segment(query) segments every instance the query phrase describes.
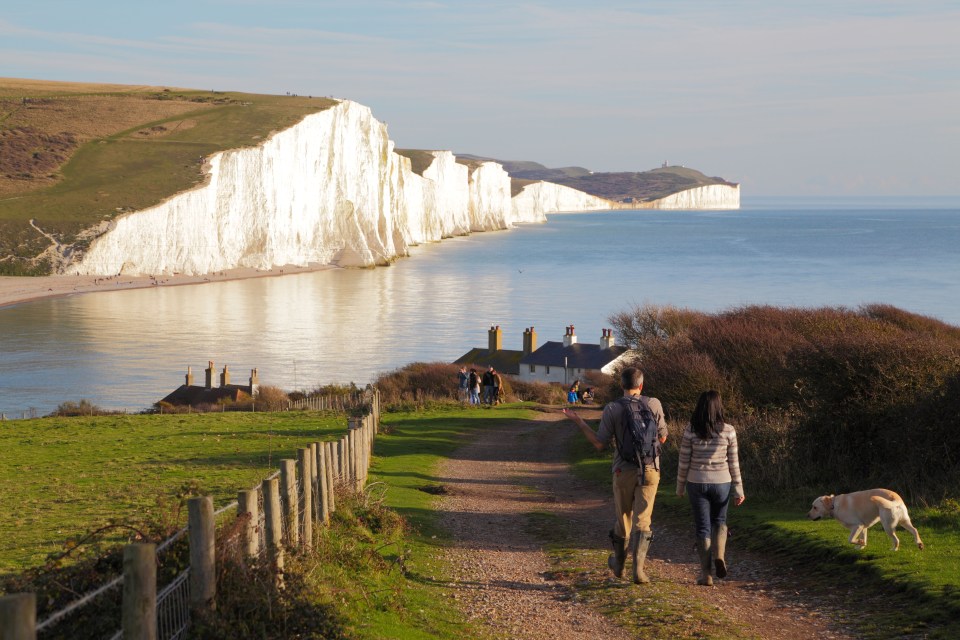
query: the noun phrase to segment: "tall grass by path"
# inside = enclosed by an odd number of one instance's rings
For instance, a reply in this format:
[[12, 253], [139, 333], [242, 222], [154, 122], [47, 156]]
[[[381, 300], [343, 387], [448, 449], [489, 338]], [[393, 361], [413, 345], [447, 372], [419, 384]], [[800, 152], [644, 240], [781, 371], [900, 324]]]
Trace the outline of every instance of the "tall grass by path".
[[0, 519], [0, 575], [42, 563], [48, 554], [62, 551], [66, 542], [113, 520], [145, 521], [173, 517], [185, 486], [189, 493], [212, 495], [217, 505], [236, 499], [237, 491], [251, 487], [278, 468], [280, 458], [296, 458], [296, 450], [318, 440], [338, 438], [346, 430], [346, 417], [334, 414], [285, 412], [277, 413], [251, 413], [107, 416], [87, 418], [47, 418], [0, 423], [0, 502], [5, 508], [5, 517]]

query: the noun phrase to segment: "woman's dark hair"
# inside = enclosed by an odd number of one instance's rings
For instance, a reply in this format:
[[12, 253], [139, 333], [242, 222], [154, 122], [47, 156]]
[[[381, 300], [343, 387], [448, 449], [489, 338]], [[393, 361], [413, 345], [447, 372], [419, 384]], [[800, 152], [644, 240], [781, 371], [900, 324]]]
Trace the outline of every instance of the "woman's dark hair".
[[691, 416], [690, 422], [693, 432], [702, 440], [709, 439], [721, 432], [724, 426], [724, 420], [721, 396], [717, 390], [710, 390], [701, 393]]

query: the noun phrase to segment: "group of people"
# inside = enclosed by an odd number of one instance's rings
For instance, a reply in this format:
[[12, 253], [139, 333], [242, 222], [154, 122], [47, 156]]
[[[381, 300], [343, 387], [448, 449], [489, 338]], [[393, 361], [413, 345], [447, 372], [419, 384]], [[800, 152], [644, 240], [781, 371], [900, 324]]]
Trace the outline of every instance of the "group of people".
[[[614, 527], [609, 534], [614, 547], [607, 564], [616, 577], [622, 577], [628, 552], [632, 556], [633, 582], [640, 584], [650, 582], [644, 570], [646, 555], [653, 536], [651, 525], [654, 502], [660, 478], [660, 460], [657, 454], [639, 457], [625, 451], [624, 442], [633, 443], [629, 422], [631, 411], [636, 415], [651, 414], [656, 426], [656, 440], [661, 444], [666, 442], [668, 433], [661, 402], [657, 398], [642, 396], [644, 373], [636, 368], [626, 368], [621, 375], [623, 397], [604, 406], [599, 429], [596, 433], [573, 409], [565, 408], [563, 413], [576, 424], [597, 450], [602, 450], [613, 440], [617, 446], [613, 461]], [[680, 447], [677, 477], [677, 496], [688, 496], [692, 508], [700, 568], [697, 584], [713, 585], [713, 573], [721, 579], [727, 576], [725, 556], [727, 535], [726, 516], [731, 499], [738, 507], [745, 499], [739, 466], [737, 437], [734, 427], [724, 422], [722, 402], [719, 392], [711, 390], [701, 393], [683, 434]]]
[[582, 390], [580, 388], [580, 383], [578, 378], [570, 387], [567, 394], [567, 402], [570, 404], [588, 404], [593, 402], [594, 398], [594, 392], [593, 387], [588, 387]]
[[490, 365], [487, 370], [480, 375], [474, 367], [467, 371], [466, 367], [461, 367], [458, 374], [459, 397], [462, 402], [472, 405], [483, 405], [494, 406], [503, 401], [504, 386], [502, 376]]

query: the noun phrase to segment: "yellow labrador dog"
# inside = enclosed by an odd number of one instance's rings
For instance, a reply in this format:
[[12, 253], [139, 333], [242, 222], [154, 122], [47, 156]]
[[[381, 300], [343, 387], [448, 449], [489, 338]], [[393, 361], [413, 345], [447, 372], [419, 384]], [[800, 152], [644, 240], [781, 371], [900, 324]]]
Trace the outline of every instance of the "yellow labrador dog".
[[892, 542], [894, 551], [899, 549], [899, 540], [894, 531], [899, 524], [912, 534], [919, 549], [923, 551], [924, 545], [917, 530], [911, 523], [905, 503], [897, 493], [886, 489], [873, 489], [853, 493], [818, 497], [814, 502], [808, 516], [811, 520], [818, 520], [824, 517], [833, 517], [852, 531], [848, 542], [865, 547], [867, 543], [867, 530], [879, 521]]

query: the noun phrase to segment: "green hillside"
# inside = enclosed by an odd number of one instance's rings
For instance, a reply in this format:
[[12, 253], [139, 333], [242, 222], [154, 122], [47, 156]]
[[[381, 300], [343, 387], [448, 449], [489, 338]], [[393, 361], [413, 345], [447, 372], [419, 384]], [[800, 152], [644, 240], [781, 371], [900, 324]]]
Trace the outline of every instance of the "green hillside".
[[678, 192], [702, 186], [717, 184], [730, 185], [736, 184], [717, 177], [709, 177], [696, 170], [677, 166], [669, 166], [641, 172], [595, 173], [583, 176], [555, 179], [550, 181], [614, 201], [637, 201], [641, 202], [659, 199]]
[[329, 108], [337, 101], [320, 97], [259, 95], [231, 92], [186, 90], [157, 87], [133, 87], [0, 79], [0, 257], [0, 275], [31, 275], [48, 273], [55, 265], [46, 251], [52, 244], [47, 234], [63, 245], [83, 249], [89, 241], [81, 232], [126, 211], [147, 208], [202, 181], [203, 159], [218, 151], [256, 145], [275, 132], [289, 127], [309, 114]]

